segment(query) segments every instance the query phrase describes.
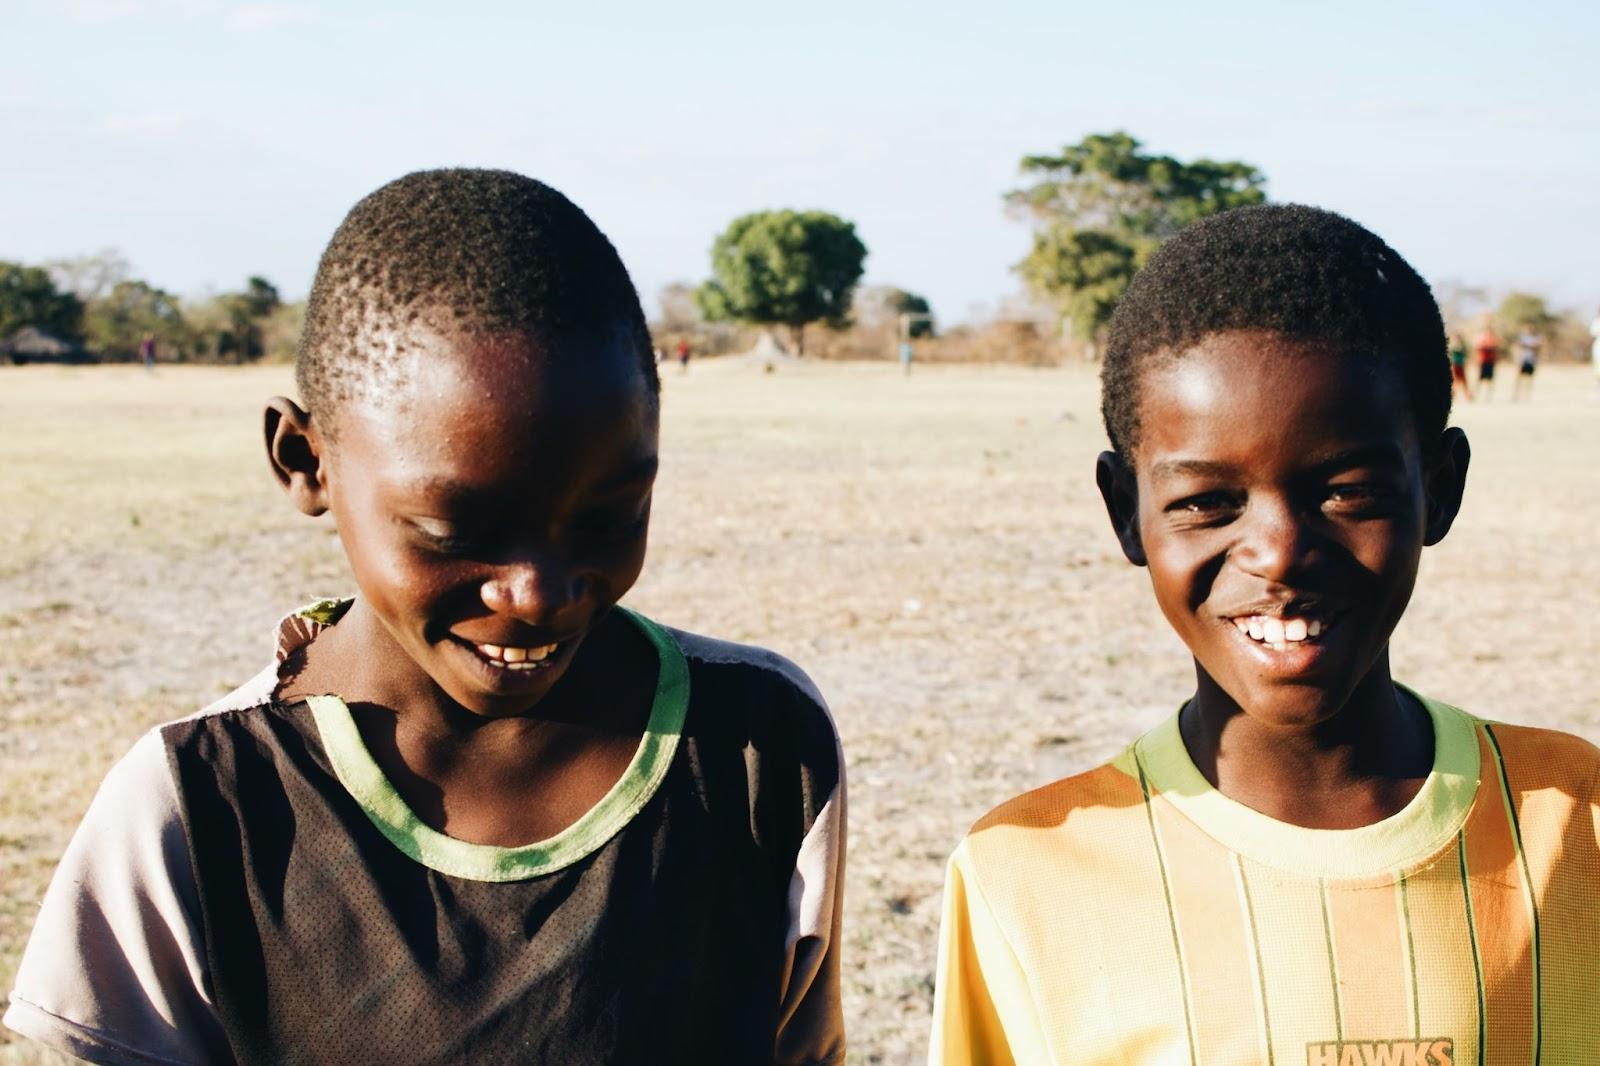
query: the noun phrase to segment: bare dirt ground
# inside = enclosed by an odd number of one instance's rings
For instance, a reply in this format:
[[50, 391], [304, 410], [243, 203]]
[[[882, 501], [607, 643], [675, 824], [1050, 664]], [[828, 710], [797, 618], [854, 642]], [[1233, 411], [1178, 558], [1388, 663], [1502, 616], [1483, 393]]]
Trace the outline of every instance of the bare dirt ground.
[[[767, 377], [746, 367], [708, 363], [664, 374], [664, 459], [646, 574], [628, 602], [668, 623], [773, 647], [803, 664], [831, 699], [850, 763], [851, 823], [845, 962], [853, 1062], [915, 1062], [924, 1048], [943, 861], [970, 821], [1010, 794], [1098, 763], [1187, 695], [1188, 660], [1150, 601], [1142, 573], [1124, 564], [1101, 514], [1090, 471], [1101, 442], [1095, 379], [1085, 370], [921, 367], [909, 380], [887, 365], [802, 365]], [[105, 769], [149, 725], [186, 713], [248, 677], [264, 660], [272, 621], [310, 597], [351, 588], [330, 526], [293, 515], [268, 478], [258, 437], [260, 401], [290, 386], [286, 369], [21, 368], [0, 371], [0, 959], [0, 985], [8, 988], [38, 900], [55, 862]], [[1600, 740], [1592, 672], [1600, 646], [1600, 408], [1587, 367], [1542, 370], [1533, 402], [1463, 405], [1456, 415], [1475, 443], [1467, 506], [1453, 534], [1425, 556], [1418, 592], [1394, 643], [1397, 674], [1429, 693], [1492, 717], [1557, 726]], [[37, 1053], [0, 1035], [0, 1062], [42, 1061]]]

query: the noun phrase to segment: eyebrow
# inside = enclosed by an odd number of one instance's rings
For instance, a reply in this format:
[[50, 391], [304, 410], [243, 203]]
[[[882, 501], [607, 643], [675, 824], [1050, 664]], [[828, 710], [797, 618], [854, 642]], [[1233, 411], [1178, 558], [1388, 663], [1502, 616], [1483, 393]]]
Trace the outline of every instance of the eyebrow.
[[1236, 472], [1236, 468], [1233, 464], [1215, 461], [1191, 459], [1162, 460], [1154, 464], [1151, 469], [1152, 476], [1159, 479], [1182, 477], [1213, 477], [1222, 476]]
[[1355, 467], [1370, 466], [1380, 466], [1401, 467], [1405, 465], [1403, 454], [1392, 444], [1385, 443], [1345, 449], [1318, 460], [1311, 466], [1314, 472], [1324, 474]]
[[[1394, 445], [1385, 443], [1344, 449], [1316, 460], [1309, 469], [1311, 473], [1324, 476], [1340, 470], [1363, 466], [1404, 467], [1404, 456]], [[1151, 476], [1157, 479], [1189, 477], [1224, 477], [1238, 472], [1237, 466], [1231, 463], [1199, 459], [1160, 460], [1151, 467]]]
[[[449, 477], [433, 475], [405, 483], [405, 490], [420, 495], [437, 494], [453, 500], [468, 501], [489, 496], [484, 490]], [[656, 475], [659, 467], [658, 455], [651, 454], [609, 476], [595, 486], [595, 491], [605, 494], [631, 487], [651, 479]]]

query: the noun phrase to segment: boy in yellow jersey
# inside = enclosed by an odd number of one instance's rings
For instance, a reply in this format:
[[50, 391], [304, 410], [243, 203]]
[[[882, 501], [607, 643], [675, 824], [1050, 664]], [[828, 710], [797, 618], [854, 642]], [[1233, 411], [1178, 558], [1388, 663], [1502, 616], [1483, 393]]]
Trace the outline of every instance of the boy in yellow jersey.
[[1444, 331], [1427, 284], [1381, 239], [1342, 217], [1302, 206], [1263, 206], [1217, 215], [1178, 234], [1140, 272], [1116, 312], [1105, 361], [1103, 410], [1113, 449], [1100, 457], [1096, 477], [1126, 558], [1148, 570], [1159, 607], [1195, 657], [1197, 688], [1178, 713], [1104, 766], [1013, 799], [979, 821], [950, 860], [930, 1057], [936, 1063], [1420, 1065], [1600, 1063], [1600, 752], [1580, 738], [1489, 722], [1395, 684], [1386, 645], [1409, 600], [1422, 548], [1445, 537], [1461, 502], [1470, 450], [1460, 429], [1446, 428], [1451, 386]]

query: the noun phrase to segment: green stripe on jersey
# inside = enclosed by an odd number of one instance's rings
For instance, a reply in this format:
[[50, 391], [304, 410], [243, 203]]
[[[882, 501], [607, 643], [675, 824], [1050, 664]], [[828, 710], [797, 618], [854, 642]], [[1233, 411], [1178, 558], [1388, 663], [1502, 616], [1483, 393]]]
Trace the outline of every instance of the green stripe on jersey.
[[1493, 755], [1502, 798], [1507, 815], [1520, 869], [1524, 898], [1529, 912], [1531, 933], [1531, 961], [1533, 1024], [1533, 1066], [1538, 1066], [1541, 1060], [1543, 1031], [1541, 975], [1541, 954], [1539, 912], [1515, 806], [1499, 742], [1491, 726], [1484, 722], [1483, 729]]
[[676, 752], [688, 706], [689, 677], [686, 659], [672, 635], [642, 615], [618, 606], [617, 611], [637, 625], [657, 651], [660, 665], [652, 709], [642, 739], [628, 767], [606, 795], [567, 829], [545, 840], [516, 847], [475, 844], [450, 837], [426, 825], [407, 805], [366, 748], [347, 705], [336, 695], [313, 696], [307, 699], [336, 777], [386, 838], [410, 858], [441, 873], [470, 880], [496, 882], [525, 880], [558, 871], [593, 853], [623, 828], [655, 794]]

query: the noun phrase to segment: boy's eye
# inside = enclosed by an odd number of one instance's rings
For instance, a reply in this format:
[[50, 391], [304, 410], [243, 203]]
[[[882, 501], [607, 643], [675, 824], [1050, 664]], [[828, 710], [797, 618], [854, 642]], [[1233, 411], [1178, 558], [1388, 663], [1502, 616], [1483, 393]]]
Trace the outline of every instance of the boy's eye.
[[1221, 491], [1213, 491], [1188, 496], [1171, 502], [1164, 508], [1165, 512], [1179, 518], [1190, 518], [1202, 520], [1224, 516], [1232, 513], [1238, 509], [1238, 501], [1232, 494]]
[[589, 543], [618, 543], [633, 540], [643, 529], [647, 520], [643, 508], [631, 507], [627, 509], [597, 512], [584, 517], [578, 522], [577, 533], [582, 540]]
[[1356, 514], [1366, 514], [1382, 512], [1392, 504], [1394, 493], [1385, 486], [1369, 483], [1331, 484], [1327, 489], [1324, 496], [1326, 506], [1341, 513]]
[[457, 527], [451, 523], [436, 519], [420, 517], [414, 517], [410, 521], [420, 538], [431, 550], [448, 555], [462, 555], [473, 551], [479, 547], [478, 538], [465, 534]]

